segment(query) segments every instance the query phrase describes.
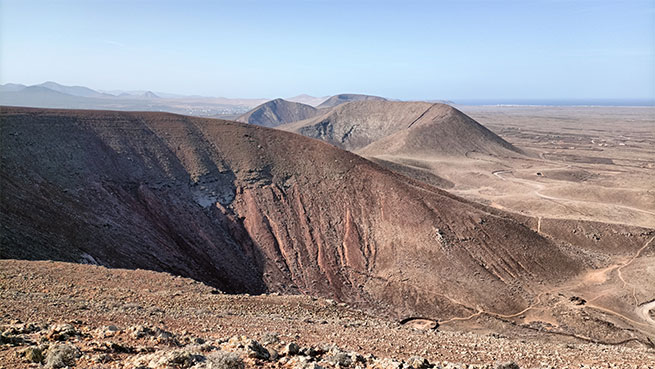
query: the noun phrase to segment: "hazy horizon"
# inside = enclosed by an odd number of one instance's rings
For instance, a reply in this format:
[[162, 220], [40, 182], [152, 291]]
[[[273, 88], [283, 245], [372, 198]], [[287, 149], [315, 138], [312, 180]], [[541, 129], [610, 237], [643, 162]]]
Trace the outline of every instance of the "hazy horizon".
[[178, 4], [173, 2], [77, 1], [54, 2], [1, 0], [0, 5], [0, 83], [38, 84], [50, 80], [66, 85], [78, 85], [100, 90], [150, 90], [177, 94], [239, 98], [273, 98], [299, 95], [327, 96], [339, 93], [362, 93], [406, 100], [439, 99], [456, 101], [631, 100], [655, 101], [655, 8], [650, 1], [600, 2], [545, 1], [525, 3], [513, 1], [415, 2], [227, 2], [213, 3], [200, 1]]
[[[389, 99], [401, 101], [429, 101], [450, 103], [456, 105], [463, 105], [482, 106], [486, 105], [525, 106], [618, 106], [633, 106], [638, 107], [642, 106], [651, 107], [655, 106], [655, 98], [575, 98], [571, 99], [561, 98], [473, 98], [456, 99], [452, 100], [444, 99], [399, 99], [393, 96], [380, 96]], [[147, 89], [133, 90], [118, 89], [114, 90], [110, 90], [96, 89], [92, 86], [74, 85], [66, 85], [60, 84], [55, 81], [46, 81], [32, 85], [16, 82], [7, 82], [0, 85], [0, 86], [15, 85], [23, 85], [27, 87], [44, 85], [48, 83], [55, 83], [65, 87], [78, 87], [89, 88], [98, 92], [120, 97], [124, 93], [136, 96], [151, 92], [161, 98], [186, 99], [190, 98], [211, 99], [213, 98], [233, 100], [272, 100], [277, 98], [290, 99], [305, 96], [316, 99], [325, 99], [338, 94], [322, 96], [313, 96], [301, 92], [291, 96], [279, 96], [254, 98], [252, 97], [245, 98], [237, 96], [210, 96], [193, 94], [191, 95], [180, 94], [170, 91], [155, 91]], [[347, 94], [350, 92], [341, 92], [340, 94]]]

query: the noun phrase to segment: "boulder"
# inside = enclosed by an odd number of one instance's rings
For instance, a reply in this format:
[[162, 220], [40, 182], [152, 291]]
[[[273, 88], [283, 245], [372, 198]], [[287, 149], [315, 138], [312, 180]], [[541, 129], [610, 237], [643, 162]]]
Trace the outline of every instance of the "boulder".
[[46, 369], [62, 368], [72, 366], [74, 366], [76, 359], [80, 357], [81, 353], [79, 349], [75, 346], [71, 344], [65, 343], [63, 344], [58, 344], [50, 347], [47, 351], [44, 362]]
[[413, 356], [408, 359], [406, 364], [411, 368], [414, 369], [427, 369], [432, 367], [427, 359], [424, 358], [419, 356]]
[[36, 363], [40, 363], [44, 360], [44, 356], [42, 351], [39, 347], [35, 346], [31, 346], [31, 347], [26, 348], [22, 353], [25, 359], [29, 362]]
[[70, 324], [55, 324], [50, 327], [47, 334], [46, 333], [46, 338], [52, 341], [64, 341], [80, 333]]
[[501, 363], [496, 366], [496, 369], [520, 369], [520, 367], [514, 362], [504, 362], [506, 363]]
[[270, 358], [270, 354], [268, 350], [258, 342], [254, 340], [249, 340], [246, 346], [246, 350], [248, 357], [263, 360], [267, 360]]
[[300, 351], [300, 347], [295, 343], [291, 342], [284, 346], [280, 353], [281, 354], [285, 356], [291, 356], [298, 355]]

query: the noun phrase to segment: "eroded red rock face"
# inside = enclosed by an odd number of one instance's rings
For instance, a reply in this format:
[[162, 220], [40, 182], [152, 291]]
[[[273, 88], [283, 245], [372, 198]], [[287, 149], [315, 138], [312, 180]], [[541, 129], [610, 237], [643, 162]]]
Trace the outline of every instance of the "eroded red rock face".
[[2, 227], [0, 256], [4, 258], [44, 259], [95, 262], [110, 266], [166, 271], [204, 281], [226, 291], [255, 293], [274, 291], [321, 295], [399, 315], [409, 314], [445, 318], [483, 308], [501, 311], [519, 311], [539, 289], [537, 281], [549, 282], [578, 273], [579, 266], [550, 242], [505, 214], [467, 202], [435, 188], [392, 173], [360, 157], [327, 144], [290, 133], [226, 121], [193, 118], [168, 114], [2, 108], [2, 191], [0, 199]]

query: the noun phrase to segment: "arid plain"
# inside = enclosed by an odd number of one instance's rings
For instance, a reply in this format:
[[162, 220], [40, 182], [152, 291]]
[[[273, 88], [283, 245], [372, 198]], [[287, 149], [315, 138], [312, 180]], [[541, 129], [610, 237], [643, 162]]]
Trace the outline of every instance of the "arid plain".
[[[490, 159], [486, 170], [476, 173], [471, 169], [472, 176], [457, 176], [456, 171], [453, 175], [458, 186], [452, 190], [458, 194], [538, 217], [589, 220], [655, 228], [655, 118], [655, 109], [651, 107], [499, 107], [468, 106], [460, 108], [465, 112], [507, 140], [525, 150], [531, 157], [512, 161]], [[466, 181], [484, 174], [484, 181]], [[442, 175], [447, 171], [445, 167], [440, 167]], [[480, 157], [478, 162], [489, 158]]]

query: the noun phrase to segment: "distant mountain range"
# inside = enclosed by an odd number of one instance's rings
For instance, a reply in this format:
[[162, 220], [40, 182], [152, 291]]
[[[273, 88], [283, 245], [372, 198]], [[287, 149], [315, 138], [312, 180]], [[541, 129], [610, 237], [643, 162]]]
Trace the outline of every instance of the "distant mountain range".
[[82, 86], [67, 86], [51, 81], [40, 84], [29, 86], [21, 84], [8, 83], [0, 86], [0, 105], [49, 108], [86, 109], [143, 111], [159, 111], [198, 116], [237, 116], [268, 100], [265, 99], [233, 99], [218, 97], [185, 96], [149, 91], [100, 91]]
[[[332, 108], [346, 102], [365, 100], [401, 101], [382, 97], [360, 94], [341, 94], [318, 97], [302, 94], [278, 101], [277, 105], [265, 114], [250, 114], [250, 110], [268, 109], [271, 105], [259, 106], [272, 100], [264, 98], [230, 98], [179, 94], [146, 90], [98, 90], [83, 86], [66, 86], [50, 80], [41, 84], [31, 85], [12, 83], [0, 84], [0, 105], [29, 107], [75, 109], [118, 110], [129, 111], [157, 111], [204, 117], [212, 117], [228, 119], [238, 119], [245, 122], [269, 126], [275, 126], [313, 117], [313, 113], [319, 115], [323, 109]], [[441, 103], [453, 105], [531, 105], [584, 106], [588, 105], [605, 106], [654, 106], [655, 101], [644, 99], [612, 99], [560, 100], [544, 99], [538, 100], [514, 99], [494, 100], [490, 99], [480, 100], [416, 100], [433, 103]], [[286, 106], [285, 103], [297, 103], [305, 106]], [[254, 116], [246, 119], [242, 117], [247, 113]], [[264, 119], [260, 124], [258, 116]], [[294, 109], [299, 115], [294, 115]]]
[[[270, 116], [270, 122], [262, 124], [273, 126], [311, 117], [316, 107], [322, 108], [334, 106], [344, 102], [362, 99], [384, 99], [368, 95], [346, 94], [318, 97], [303, 94], [287, 98], [274, 100], [213, 97], [194, 95], [184, 95], [146, 90], [97, 90], [83, 86], [69, 86], [50, 81], [43, 83], [29, 86], [24, 84], [8, 83], [0, 86], [0, 105], [48, 108], [115, 110], [136, 111], [158, 111], [205, 117], [237, 118], [252, 109], [267, 109], [277, 101], [281, 103], [266, 114], [255, 113], [256, 117]], [[304, 111], [299, 116], [290, 112], [294, 109]], [[298, 103], [294, 108], [285, 105]], [[259, 106], [270, 101], [269, 105]]]
[[28, 86], [21, 84], [8, 83], [4, 85], [0, 85], [0, 92], [28, 92], [37, 88], [43, 88], [64, 94], [78, 97], [97, 98], [135, 97], [159, 98], [159, 96], [151, 91], [128, 92], [122, 91], [117, 93], [113, 93], [106, 91], [99, 91], [83, 86], [66, 86], [52, 81], [48, 81], [40, 84]]
[[[0, 105], [12, 106], [46, 108], [79, 109], [170, 112], [187, 115], [233, 119], [237, 118], [241, 121], [268, 126], [274, 126], [312, 117], [321, 109], [335, 106], [345, 102], [383, 98], [374, 96], [354, 94], [342, 94], [331, 96], [316, 97], [304, 94], [283, 99], [248, 99], [184, 95], [146, 90], [97, 90], [84, 86], [69, 86], [50, 81], [30, 86], [24, 84], [8, 83], [0, 86]], [[248, 117], [244, 118], [246, 112]]]

